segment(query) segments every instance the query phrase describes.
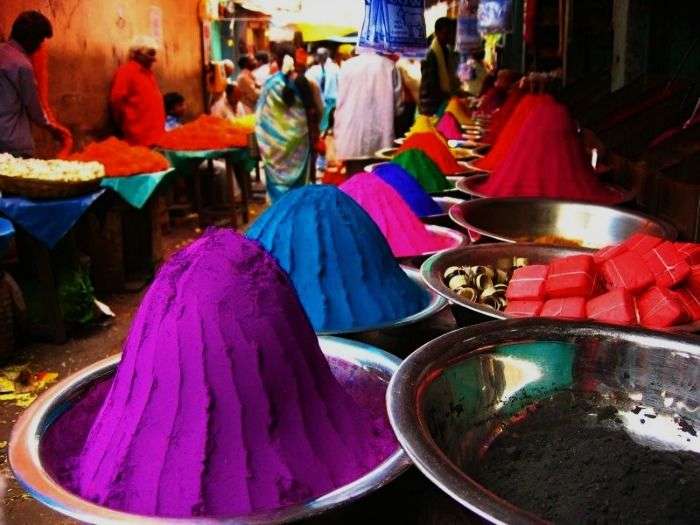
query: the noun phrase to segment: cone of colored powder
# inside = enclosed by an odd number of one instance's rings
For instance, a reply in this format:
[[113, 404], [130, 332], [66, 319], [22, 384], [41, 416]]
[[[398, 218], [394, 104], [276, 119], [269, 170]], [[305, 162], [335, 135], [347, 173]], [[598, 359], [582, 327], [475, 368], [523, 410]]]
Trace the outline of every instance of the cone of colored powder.
[[406, 135], [409, 136], [416, 133], [433, 132], [435, 131], [435, 124], [437, 121], [437, 117], [422, 115], [418, 114], [416, 117], [414, 123]]
[[123, 357], [104, 403], [88, 435], [76, 472], [77, 491], [81, 496], [100, 505], [142, 515], [182, 518], [197, 516], [223, 518], [270, 510], [318, 497], [359, 478], [388, 456], [392, 447], [388, 433], [349, 397], [335, 380], [287, 275], [260, 245], [233, 232], [221, 230], [208, 233], [166, 263], [142, 301], [126, 342]]
[[423, 188], [417, 180], [415, 179], [399, 165], [391, 163], [386, 163], [378, 166], [374, 169], [373, 173], [395, 189], [416, 215], [423, 217], [440, 214], [442, 213], [442, 209]]
[[506, 101], [502, 107], [496, 112], [494, 114], [484, 139], [487, 144], [495, 144], [500, 135], [500, 134], [504, 127], [510, 119], [521, 100], [525, 95], [524, 91], [515, 86], [509, 93]]
[[461, 127], [455, 116], [451, 112], [446, 112], [440, 120], [435, 129], [447, 140], [461, 140], [463, 137]]
[[497, 140], [487, 155], [473, 162], [476, 167], [485, 170], [492, 171], [496, 169], [510, 150], [514, 141], [517, 139], [525, 122], [529, 117], [532, 110], [544, 100], [554, 101], [552, 97], [546, 94], [528, 94], [523, 97], [519, 103], [513, 114], [504, 127]]
[[453, 97], [449, 102], [444, 112], [448, 112], [455, 116], [460, 124], [461, 125], [470, 125], [474, 123], [473, 119], [465, 108], [463, 104], [460, 99]]
[[417, 133], [408, 137], [397, 153], [399, 154], [412, 149], [416, 149], [425, 153], [437, 166], [444, 175], [451, 175], [464, 172], [464, 167], [459, 164], [443, 139], [436, 133]]
[[334, 186], [315, 185], [302, 188], [291, 192], [261, 215], [248, 231], [246, 235], [257, 240], [276, 257], [283, 269], [288, 272], [316, 332], [333, 332], [391, 323], [417, 313], [429, 304], [429, 295], [405, 274], [396, 262], [387, 242], [371, 217], [351, 198]]
[[401, 167], [421, 184], [427, 193], [435, 193], [451, 189], [454, 187], [437, 166], [423, 151], [412, 149], [399, 154], [392, 159], [391, 163]]
[[396, 257], [411, 257], [435, 252], [449, 248], [453, 245], [452, 239], [432, 233], [426, 227], [392, 187], [375, 175], [370, 173], [359, 173], [341, 185], [340, 189], [351, 197], [370, 215], [385, 237]]
[[477, 190], [485, 195], [492, 197], [539, 197], [565, 199], [608, 204], [620, 201], [621, 194], [600, 183], [586, 157], [582, 142], [577, 134], [575, 124], [566, 107], [549, 97], [535, 107], [524, 124], [518, 137], [499, 166]]

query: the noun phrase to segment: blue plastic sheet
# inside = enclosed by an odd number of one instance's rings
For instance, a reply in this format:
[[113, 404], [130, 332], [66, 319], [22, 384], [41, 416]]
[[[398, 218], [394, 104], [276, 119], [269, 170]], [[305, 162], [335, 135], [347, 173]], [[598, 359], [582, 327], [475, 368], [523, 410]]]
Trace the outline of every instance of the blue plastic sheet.
[[105, 190], [101, 190], [83, 196], [65, 199], [39, 200], [34, 201], [20, 197], [6, 197], [0, 198], [0, 212], [13, 222], [16, 226], [20, 227], [33, 237], [50, 249], [54, 247], [70, 230], [91, 205], [103, 194]]
[[359, 35], [358, 43], [359, 47], [387, 53], [396, 53], [403, 56], [421, 58], [425, 56], [427, 47], [424, 0], [365, 0], [365, 14], [362, 29]]
[[126, 177], [111, 177], [103, 179], [101, 186], [110, 189], [118, 194], [133, 207], [140, 209], [145, 205], [167, 175], [175, 171], [173, 168], [165, 171], [154, 173], [137, 175]]

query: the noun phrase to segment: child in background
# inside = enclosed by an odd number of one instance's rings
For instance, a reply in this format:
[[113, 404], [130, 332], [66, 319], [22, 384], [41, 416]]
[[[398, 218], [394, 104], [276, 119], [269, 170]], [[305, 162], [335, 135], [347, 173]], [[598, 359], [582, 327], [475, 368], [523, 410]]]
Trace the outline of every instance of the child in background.
[[181, 126], [185, 112], [185, 99], [183, 95], [177, 92], [169, 92], [164, 97], [164, 104], [166, 113], [165, 130], [167, 132]]

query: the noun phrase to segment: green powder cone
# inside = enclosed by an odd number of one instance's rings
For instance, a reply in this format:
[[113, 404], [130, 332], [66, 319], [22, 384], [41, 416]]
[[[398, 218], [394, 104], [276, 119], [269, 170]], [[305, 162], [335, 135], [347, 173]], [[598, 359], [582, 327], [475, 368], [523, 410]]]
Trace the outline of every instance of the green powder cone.
[[394, 157], [392, 162], [400, 166], [419, 182], [426, 192], [430, 193], [434, 193], [452, 189], [453, 185], [442, 173], [433, 161], [423, 152], [417, 149], [410, 149]]

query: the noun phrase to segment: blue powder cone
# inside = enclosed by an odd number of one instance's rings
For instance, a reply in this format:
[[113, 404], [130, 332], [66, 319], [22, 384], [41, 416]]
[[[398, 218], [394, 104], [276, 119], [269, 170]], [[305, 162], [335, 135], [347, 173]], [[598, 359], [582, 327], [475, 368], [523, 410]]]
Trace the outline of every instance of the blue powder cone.
[[397, 264], [383, 235], [367, 213], [351, 198], [334, 186], [318, 185], [302, 187], [287, 194], [263, 214], [247, 231], [247, 236], [258, 241], [276, 257], [281, 267], [288, 272], [316, 332], [341, 331], [393, 322], [417, 313], [429, 304], [429, 295], [410, 279]]
[[401, 196], [406, 203], [410, 206], [414, 213], [420, 217], [424, 217], [444, 213], [440, 207], [423, 188], [418, 181], [411, 176], [408, 172], [398, 165], [390, 163], [386, 163], [376, 167], [372, 172], [385, 182], [393, 187]]

